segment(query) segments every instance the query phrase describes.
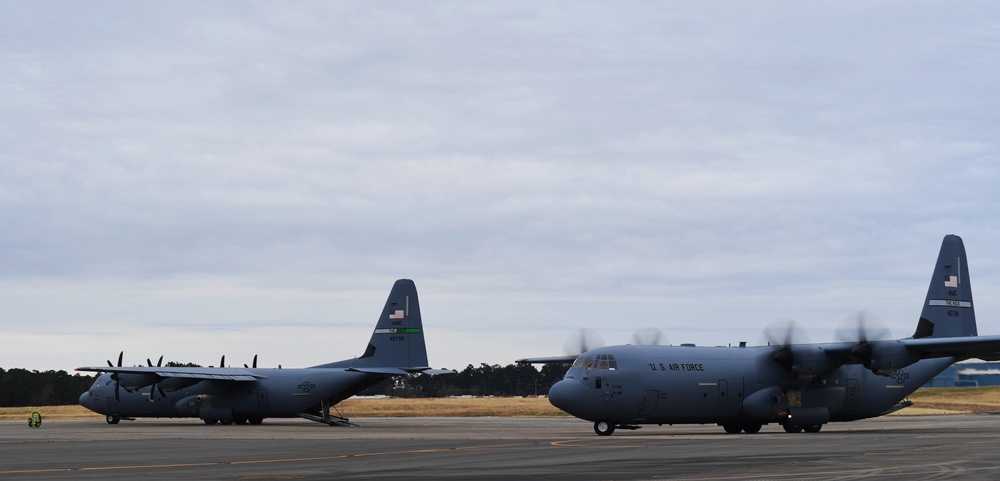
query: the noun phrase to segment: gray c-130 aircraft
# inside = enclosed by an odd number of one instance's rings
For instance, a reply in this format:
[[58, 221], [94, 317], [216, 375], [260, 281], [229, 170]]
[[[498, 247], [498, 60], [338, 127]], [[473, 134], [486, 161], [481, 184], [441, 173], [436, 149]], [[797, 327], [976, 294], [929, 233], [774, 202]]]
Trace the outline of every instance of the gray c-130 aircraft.
[[548, 396], [552, 405], [578, 418], [593, 422], [597, 435], [610, 436], [616, 428], [637, 429], [644, 424], [718, 424], [728, 433], [758, 433], [764, 424], [779, 423], [786, 432], [818, 432], [824, 424], [875, 417], [898, 411], [912, 404], [906, 397], [952, 364], [967, 359], [1000, 360], [1000, 336], [978, 336], [966, 253], [962, 238], [952, 235], [945, 236], [915, 331], [911, 337], [894, 340], [871, 340], [859, 329], [858, 340], [815, 344], [774, 343], [766, 346], [715, 347], [618, 345], [588, 350], [579, 355], [521, 359], [521, 363], [573, 363], [562, 380], [552, 386]]
[[80, 396], [80, 405], [106, 416], [108, 424], [117, 424], [120, 420], [141, 417], [199, 417], [207, 424], [249, 423], [258, 425], [267, 417], [298, 417], [334, 425], [351, 424], [345, 417], [330, 414], [331, 406], [389, 377], [419, 373], [432, 375], [455, 373], [445, 369], [431, 369], [428, 364], [417, 292], [413, 280], [399, 279], [393, 286], [364, 354], [360, 357], [306, 368], [292, 369], [257, 368], [255, 355], [253, 367], [224, 367], [224, 356], [220, 367], [162, 367], [147, 360], [148, 366], [123, 367], [120, 353], [117, 366], [108, 361], [108, 367], [79, 367], [77, 371], [102, 372], [88, 391]]

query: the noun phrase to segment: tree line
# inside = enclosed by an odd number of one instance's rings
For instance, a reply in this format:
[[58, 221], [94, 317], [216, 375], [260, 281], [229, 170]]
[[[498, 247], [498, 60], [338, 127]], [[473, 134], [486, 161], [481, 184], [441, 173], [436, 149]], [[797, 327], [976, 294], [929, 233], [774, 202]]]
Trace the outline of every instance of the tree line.
[[[567, 365], [544, 365], [540, 370], [530, 365], [509, 364], [505, 366], [484, 364], [477, 366], [470, 365], [455, 374], [432, 376], [422, 375], [400, 376], [386, 380], [366, 390], [362, 395], [383, 395], [394, 397], [492, 396], [504, 397], [546, 395], [550, 386], [563, 377]], [[93, 384], [95, 376], [77, 374], [71, 375], [63, 371], [31, 371], [17, 368], [6, 370], [0, 368], [0, 407], [41, 406], [77, 404], [80, 395]], [[196, 367], [194, 363], [185, 365]]]
[[81, 394], [91, 386], [95, 378], [91, 376], [77, 374], [71, 375], [63, 371], [31, 371], [16, 368], [8, 370], [0, 369], [0, 407], [41, 406], [77, 404]]

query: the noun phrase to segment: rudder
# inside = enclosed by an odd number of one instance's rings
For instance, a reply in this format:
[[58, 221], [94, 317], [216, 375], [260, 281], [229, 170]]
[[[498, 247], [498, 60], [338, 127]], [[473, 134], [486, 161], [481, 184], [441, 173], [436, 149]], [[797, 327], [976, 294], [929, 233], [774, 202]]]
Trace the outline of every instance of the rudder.
[[395, 282], [386, 302], [364, 354], [357, 358], [324, 365], [319, 367], [343, 367], [366, 368], [382, 367], [403, 368], [427, 368], [428, 363], [419, 304], [415, 283], [409, 279], [400, 279]]
[[944, 238], [917, 327], [912, 338], [941, 337], [958, 337], [977, 336], [977, 330], [968, 265], [964, 244], [961, 238], [955, 235], [948, 235]]

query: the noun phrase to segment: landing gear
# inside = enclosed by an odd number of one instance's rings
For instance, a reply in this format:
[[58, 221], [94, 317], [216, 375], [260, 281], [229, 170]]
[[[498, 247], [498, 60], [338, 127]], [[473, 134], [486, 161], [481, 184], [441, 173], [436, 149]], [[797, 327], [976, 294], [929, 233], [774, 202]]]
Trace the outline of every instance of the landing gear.
[[762, 423], [726, 423], [721, 425], [727, 434], [738, 434], [741, 432], [748, 434], [754, 434], [759, 433], [763, 425]]
[[604, 420], [599, 421], [595, 422], [594, 427], [595, 433], [600, 436], [610, 436], [615, 430], [615, 425], [611, 422]]
[[793, 425], [787, 424], [782, 426], [787, 433], [798, 433], [803, 432], [812, 433], [816, 433], [820, 431], [822, 427], [822, 424], [802, 425]]
[[107, 415], [106, 418], [106, 422], [109, 424], [117, 424], [120, 422], [121, 418], [120, 416], [114, 415]]

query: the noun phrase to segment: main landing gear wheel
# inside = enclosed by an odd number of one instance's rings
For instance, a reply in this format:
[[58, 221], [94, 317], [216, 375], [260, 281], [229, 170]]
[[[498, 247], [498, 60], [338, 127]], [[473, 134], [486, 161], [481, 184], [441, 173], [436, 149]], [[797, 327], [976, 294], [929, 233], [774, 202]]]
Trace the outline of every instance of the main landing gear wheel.
[[109, 424], [117, 424], [119, 423], [121, 419], [119, 416], [115, 415], [107, 415], [106, 418], [106, 422]]
[[813, 425], [806, 425], [802, 427], [805, 432], [810, 433], [816, 433], [820, 431], [822, 427], [822, 424], [815, 424]]
[[595, 422], [594, 427], [595, 432], [600, 436], [610, 436], [615, 430], [615, 425], [605, 420], [600, 420], [602, 421]]
[[727, 434], [738, 434], [741, 432], [748, 434], [754, 434], [759, 433], [763, 425], [762, 423], [726, 423], [721, 425]]
[[786, 433], [798, 433], [802, 432], [803, 428], [802, 426], [786, 424], [783, 427]]

